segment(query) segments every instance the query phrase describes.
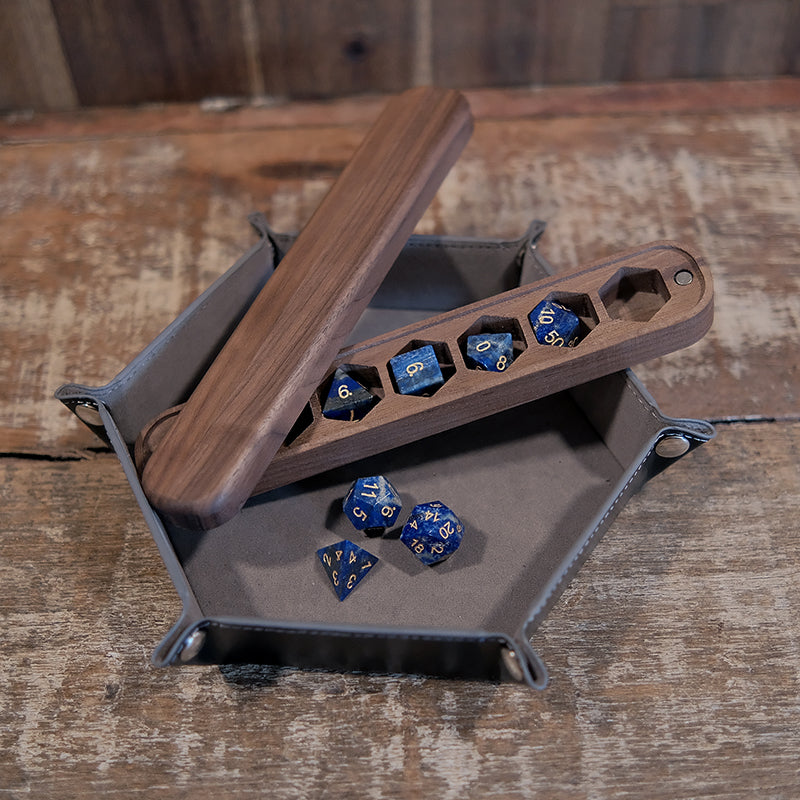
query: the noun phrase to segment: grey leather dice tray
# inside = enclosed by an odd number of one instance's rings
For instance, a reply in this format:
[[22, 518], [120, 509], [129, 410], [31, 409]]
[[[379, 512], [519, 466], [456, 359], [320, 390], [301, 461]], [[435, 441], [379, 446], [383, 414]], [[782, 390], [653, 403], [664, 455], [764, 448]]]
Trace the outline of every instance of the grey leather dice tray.
[[[152, 655], [155, 665], [194, 663], [261, 663], [312, 668], [422, 674], [488, 680], [515, 679], [541, 689], [547, 682], [546, 670], [528, 641], [538, 625], [630, 495], [688, 445], [689, 451], [714, 435], [708, 422], [664, 418], [631, 371], [624, 371], [471, 424], [253, 498], [236, 518], [215, 530], [197, 534], [165, 524], [146, 501], [131, 457], [140, 429], [157, 413], [184, 400], [294, 239], [271, 232], [262, 216], [250, 218], [260, 237], [256, 244], [107, 385], [96, 388], [67, 383], [56, 396], [110, 443], [120, 460], [184, 607], [182, 615]], [[519, 241], [412, 236], [350, 338], [353, 343], [546, 276], [552, 272], [535, 247], [544, 225], [536, 222]], [[416, 503], [440, 499], [457, 513], [467, 529], [461, 547], [449, 560], [433, 567], [422, 566], [398, 539], [399, 527], [371, 539], [354, 529], [341, 510], [342, 498], [356, 476], [385, 474], [399, 490], [404, 506], [400, 522]], [[344, 602], [337, 600], [315, 550], [347, 537], [381, 559]], [[658, 446], [665, 439], [683, 446]]]

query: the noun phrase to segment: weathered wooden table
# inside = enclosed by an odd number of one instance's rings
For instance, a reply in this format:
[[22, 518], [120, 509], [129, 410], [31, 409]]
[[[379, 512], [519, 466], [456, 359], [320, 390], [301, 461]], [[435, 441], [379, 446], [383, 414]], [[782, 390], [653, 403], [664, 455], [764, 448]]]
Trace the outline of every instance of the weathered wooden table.
[[514, 685], [242, 667], [153, 669], [147, 658], [179, 611], [179, 603], [116, 459], [51, 396], [63, 380], [103, 384], [251, 243], [246, 213], [262, 209], [278, 231], [302, 227], [382, 105], [382, 99], [206, 112], [195, 106], [88, 112], [6, 120], [0, 126], [1, 418], [2, 524], [0, 531], [0, 795], [13, 797], [174, 796], [526, 797], [797, 797], [800, 792], [800, 374], [800, 80], [472, 93], [476, 133], [419, 227], [420, 232], [517, 237], [534, 216], [549, 222], [541, 250], [563, 270], [655, 237], [686, 241], [705, 255], [716, 278], [717, 314], [711, 333], [696, 346], [636, 369], [666, 413], [709, 418], [718, 424], [718, 437], [656, 478], [629, 504], [537, 634], [535, 645], [550, 668], [551, 683], [543, 693]]

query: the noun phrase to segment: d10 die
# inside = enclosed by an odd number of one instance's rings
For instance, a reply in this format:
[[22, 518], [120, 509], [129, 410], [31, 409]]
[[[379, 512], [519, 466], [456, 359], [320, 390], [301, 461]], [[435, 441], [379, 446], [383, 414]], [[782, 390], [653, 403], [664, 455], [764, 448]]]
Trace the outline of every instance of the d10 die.
[[488, 334], [472, 335], [468, 336], [466, 354], [469, 360], [475, 367], [489, 371], [503, 372], [513, 360], [513, 340], [511, 333], [490, 333]]
[[574, 312], [557, 302], [546, 300], [537, 305], [528, 316], [538, 344], [565, 347], [563, 346], [574, 347], [579, 341], [580, 320]]
[[344, 600], [360, 582], [379, 559], [348, 540], [344, 540], [317, 550], [317, 554], [327, 574], [340, 601]]
[[343, 503], [343, 510], [357, 530], [366, 530], [374, 528], [385, 528], [393, 525], [398, 516], [402, 506], [398, 492], [394, 487], [385, 477], [379, 475], [370, 477], [359, 478], [352, 485]]
[[430, 344], [423, 347], [398, 355], [390, 359], [389, 365], [393, 375], [397, 389], [400, 394], [419, 395], [430, 393], [442, 385], [444, 380], [434, 349]]
[[461, 522], [451, 509], [439, 501], [416, 505], [402, 531], [401, 540], [423, 564], [430, 565], [444, 560], [457, 550], [462, 540], [464, 529]]
[[323, 416], [330, 419], [353, 421], [362, 419], [377, 400], [376, 396], [371, 393], [361, 384], [339, 367], [334, 373], [332, 384], [322, 410]]

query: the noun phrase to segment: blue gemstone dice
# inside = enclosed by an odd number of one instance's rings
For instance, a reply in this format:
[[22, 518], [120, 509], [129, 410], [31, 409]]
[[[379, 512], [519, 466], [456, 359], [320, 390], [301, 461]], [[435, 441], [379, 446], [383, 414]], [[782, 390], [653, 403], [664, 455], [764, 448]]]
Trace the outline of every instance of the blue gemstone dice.
[[410, 395], [426, 395], [431, 394], [444, 384], [444, 378], [438, 362], [434, 349], [430, 344], [396, 356], [389, 360], [389, 367], [392, 373], [397, 391], [401, 394]]
[[317, 554], [329, 579], [340, 601], [344, 600], [357, 586], [379, 559], [347, 539], [317, 550]]
[[378, 398], [341, 368], [337, 368], [334, 373], [333, 380], [322, 410], [323, 416], [330, 419], [353, 421], [362, 419], [371, 408]]
[[488, 333], [468, 336], [466, 352], [468, 365], [473, 368], [482, 369], [488, 371], [501, 372], [507, 369], [513, 359], [513, 341], [511, 333]]
[[460, 546], [465, 528], [454, 512], [439, 500], [415, 506], [403, 528], [400, 539], [423, 564], [430, 565], [443, 561], [454, 553]]
[[353, 483], [343, 502], [343, 511], [357, 530], [365, 530], [390, 527], [396, 522], [402, 506], [399, 494], [395, 488], [383, 475], [359, 478]]
[[577, 315], [568, 308], [561, 304], [551, 300], [546, 300], [539, 303], [528, 316], [538, 344], [565, 347], [574, 347], [579, 341], [580, 321]]

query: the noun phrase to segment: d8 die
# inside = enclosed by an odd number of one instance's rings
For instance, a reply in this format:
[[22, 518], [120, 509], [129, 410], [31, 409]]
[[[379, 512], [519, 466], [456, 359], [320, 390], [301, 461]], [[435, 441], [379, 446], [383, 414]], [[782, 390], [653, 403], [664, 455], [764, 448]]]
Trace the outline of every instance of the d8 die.
[[390, 482], [382, 475], [360, 478], [353, 483], [343, 503], [343, 510], [357, 530], [364, 530], [389, 527], [395, 523], [402, 506], [398, 492]]
[[361, 384], [339, 367], [334, 373], [332, 384], [322, 410], [323, 416], [330, 419], [353, 421], [362, 419], [376, 401], [377, 397], [371, 393]]
[[510, 333], [490, 333], [468, 336], [466, 354], [469, 360], [475, 367], [489, 371], [501, 372], [505, 370], [513, 360], [513, 339]]
[[445, 382], [434, 349], [431, 345], [425, 345], [420, 348], [392, 357], [389, 363], [399, 394], [420, 395], [433, 392]]
[[340, 601], [344, 600], [360, 582], [379, 559], [349, 540], [345, 540], [317, 550], [317, 554], [327, 574]]
[[539, 303], [528, 316], [538, 344], [565, 347], [563, 346], [574, 347], [579, 341], [580, 320], [576, 314], [568, 308], [561, 304], [551, 300], [546, 300]]
[[444, 560], [454, 553], [461, 544], [464, 530], [462, 523], [452, 510], [438, 500], [415, 506], [401, 533], [401, 540], [423, 564], [431, 565]]

